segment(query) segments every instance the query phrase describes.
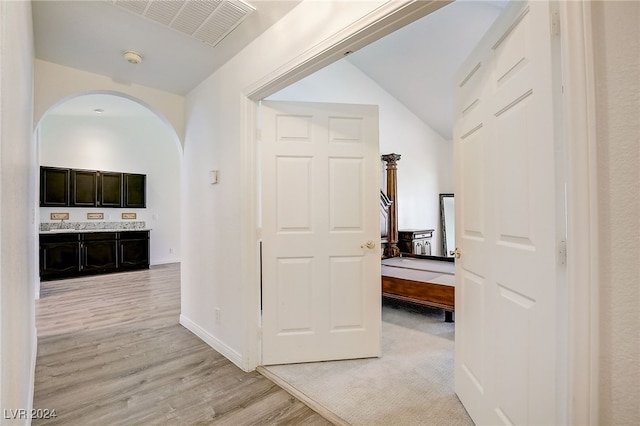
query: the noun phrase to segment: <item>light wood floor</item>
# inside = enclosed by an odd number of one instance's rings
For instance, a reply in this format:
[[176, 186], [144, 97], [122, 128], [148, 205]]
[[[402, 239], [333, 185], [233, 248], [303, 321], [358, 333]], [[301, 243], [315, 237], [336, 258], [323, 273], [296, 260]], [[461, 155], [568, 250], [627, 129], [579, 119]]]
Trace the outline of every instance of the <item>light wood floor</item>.
[[34, 408], [55, 410], [57, 418], [33, 421], [33, 425], [106, 425], [165, 424], [176, 425], [207, 424], [242, 425], [326, 425], [330, 423], [279, 387], [256, 372], [245, 373], [178, 324], [180, 305], [179, 264], [156, 266], [148, 270], [41, 283], [41, 298], [37, 303], [38, 350], [35, 383]]

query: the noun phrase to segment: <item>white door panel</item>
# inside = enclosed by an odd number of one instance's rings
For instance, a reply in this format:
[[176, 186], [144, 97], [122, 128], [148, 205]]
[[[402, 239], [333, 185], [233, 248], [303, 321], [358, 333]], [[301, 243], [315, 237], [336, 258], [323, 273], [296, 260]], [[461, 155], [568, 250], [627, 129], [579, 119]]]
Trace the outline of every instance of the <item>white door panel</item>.
[[[377, 106], [281, 102], [263, 102], [262, 108], [263, 278], [263, 314], [262, 361], [264, 365], [286, 363], [379, 356], [381, 327], [379, 225], [379, 166]], [[373, 249], [365, 247], [369, 239], [377, 244]]]
[[552, 8], [548, 2], [512, 2], [469, 58], [456, 77], [456, 120], [454, 132], [456, 167], [456, 214], [457, 244], [463, 256], [456, 264], [456, 391], [476, 424], [554, 424], [558, 418], [557, 372], [556, 297], [559, 276], [556, 255], [556, 241], [559, 211], [556, 160], [556, 125], [554, 102], [554, 65], [552, 58], [554, 39], [551, 33]]

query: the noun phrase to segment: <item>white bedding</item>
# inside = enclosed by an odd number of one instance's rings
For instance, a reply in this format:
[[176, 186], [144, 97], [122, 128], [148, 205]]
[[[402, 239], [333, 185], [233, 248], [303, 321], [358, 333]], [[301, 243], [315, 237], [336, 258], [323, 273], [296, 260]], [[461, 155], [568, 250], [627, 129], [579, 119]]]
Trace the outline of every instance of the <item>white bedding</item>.
[[455, 285], [455, 267], [453, 262], [445, 262], [428, 259], [406, 258], [390, 258], [382, 260], [382, 276], [386, 276], [391, 277], [415, 281], [429, 283], [453, 286]]
[[449, 274], [453, 275], [455, 272], [455, 266], [453, 262], [433, 260], [431, 259], [426, 259], [403, 257], [395, 257], [382, 260], [382, 265], [385, 266], [397, 268], [411, 269], [415, 270], [424, 271], [437, 272], [441, 274]]

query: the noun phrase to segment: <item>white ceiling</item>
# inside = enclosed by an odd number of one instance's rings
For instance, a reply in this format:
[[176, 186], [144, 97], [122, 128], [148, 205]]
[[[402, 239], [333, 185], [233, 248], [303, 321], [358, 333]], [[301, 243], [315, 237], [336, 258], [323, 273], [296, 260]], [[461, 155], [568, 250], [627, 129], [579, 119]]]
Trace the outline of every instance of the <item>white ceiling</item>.
[[463, 1], [459, 0], [436, 11], [349, 56], [348, 60], [370, 77], [447, 140], [452, 140], [453, 116], [453, 75], [505, 6], [508, 1]]
[[[179, 94], [186, 94], [281, 17], [297, 5], [299, 1], [246, 0], [255, 10], [233, 31], [214, 47], [133, 13], [104, 0], [75, 1], [33, 0], [33, 10], [36, 58], [110, 77], [117, 81], [140, 84]], [[348, 60], [363, 71], [446, 139], [452, 139], [452, 77], [459, 65], [504, 7], [507, 1], [459, 0], [348, 56]], [[78, 99], [58, 107], [57, 113], [79, 113], [101, 108], [110, 113], [130, 105], [130, 101], [111, 106], [107, 105], [109, 97], [99, 96], [94, 98]], [[125, 50], [135, 50], [143, 55], [143, 62], [137, 66], [129, 63], [121, 56]]]
[[[111, 77], [116, 81], [139, 84], [183, 95], [187, 93], [298, 4], [300, 0], [252, 0], [246, 1], [256, 9], [232, 32], [214, 47], [189, 36], [126, 10], [109, 1], [101, 0], [71, 1], [37, 0], [32, 2], [36, 57], [43, 60]], [[134, 66], [123, 59], [123, 51], [132, 50], [143, 54], [143, 63]], [[146, 0], [135, 0], [139, 3], [146, 3]], [[204, 0], [211, 3], [218, 0]]]

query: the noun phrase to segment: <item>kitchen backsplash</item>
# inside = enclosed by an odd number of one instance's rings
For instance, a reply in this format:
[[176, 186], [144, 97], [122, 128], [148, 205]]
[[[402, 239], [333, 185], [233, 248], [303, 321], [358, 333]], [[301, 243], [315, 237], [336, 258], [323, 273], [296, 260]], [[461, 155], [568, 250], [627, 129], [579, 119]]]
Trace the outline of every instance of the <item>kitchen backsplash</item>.
[[146, 221], [109, 222], [63, 222], [48, 222], [40, 224], [40, 231], [44, 232], [53, 230], [64, 229], [75, 230], [79, 231], [84, 230], [125, 230], [146, 229]]

